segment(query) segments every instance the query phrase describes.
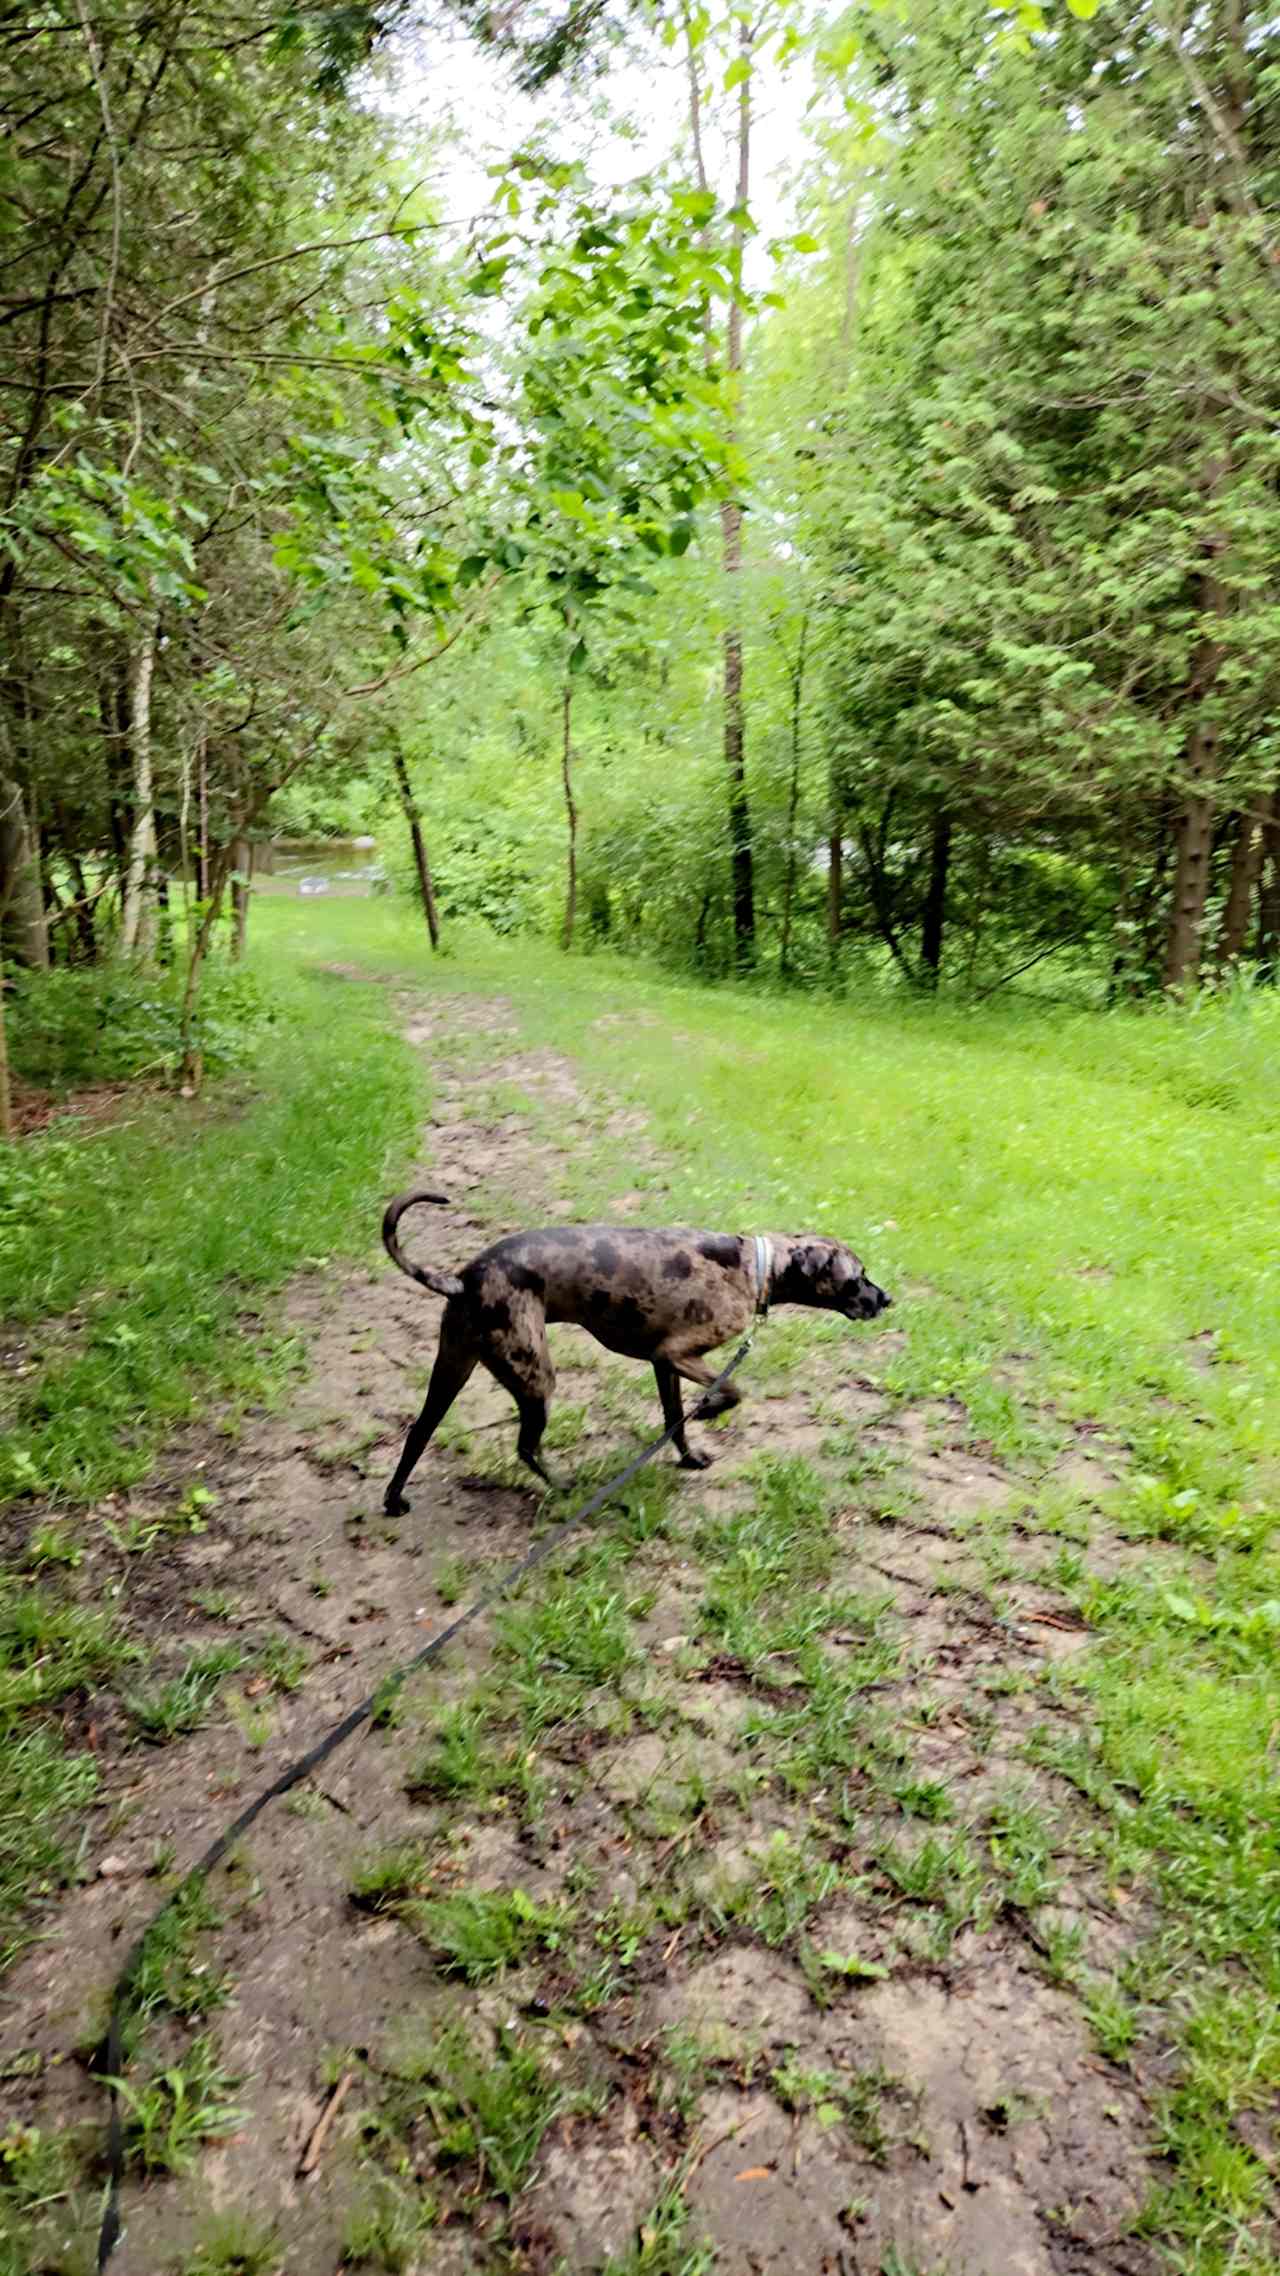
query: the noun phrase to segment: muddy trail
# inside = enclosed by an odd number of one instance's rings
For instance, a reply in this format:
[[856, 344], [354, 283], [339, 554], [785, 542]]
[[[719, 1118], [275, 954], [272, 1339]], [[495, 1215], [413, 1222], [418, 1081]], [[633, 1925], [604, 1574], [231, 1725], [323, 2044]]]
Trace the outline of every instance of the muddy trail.
[[[1158, 2264], [1132, 2226], [1158, 2175], [1149, 2109], [1164, 2067], [1158, 2044], [1109, 2060], [1101, 1991], [1148, 1924], [1140, 1891], [1106, 1885], [1082, 1771], [1090, 1735], [1077, 1673], [1089, 1640], [1064, 1584], [1070, 1561], [1106, 1571], [1129, 1554], [1088, 1505], [1114, 1478], [1086, 1436], [1058, 1466], [1086, 1539], [1040, 1535], [1022, 1523], [1034, 1480], [995, 1467], [952, 1402], [904, 1407], [883, 1384], [898, 1334], [793, 1313], [769, 1320], [743, 1373], [744, 1407], [698, 1439], [717, 1454], [705, 1475], [678, 1474], [668, 1454], [570, 1551], [262, 1821], [166, 1945], [130, 2071], [132, 2157], [116, 2276], [207, 2270], [662, 2271], [846, 2271], [848, 2276], [1137, 2276]], [[384, 1520], [379, 1495], [426, 1380], [440, 1304], [384, 1266], [341, 1273], [319, 1261], [289, 1292], [281, 1322], [307, 1363], [283, 1410], [251, 1417], [235, 1441], [190, 1433], [147, 1484], [112, 1504], [116, 1546], [91, 1550], [74, 1580], [148, 1640], [155, 1744], [140, 1743], [126, 1678], [82, 1709], [102, 1771], [76, 1885], [6, 1981], [2, 2026], [12, 2121], [72, 2131], [84, 2187], [47, 2214], [31, 2266], [91, 2266], [103, 2101], [86, 2068], [115, 1966], [166, 1885], [250, 1795], [660, 1424], [650, 1375], [569, 1330], [552, 1331], [559, 1378], [548, 1456], [575, 1493], [536, 1496], [515, 1466], [511, 1404], [477, 1373], [416, 1475], [408, 1518]], [[575, 1215], [575, 1164], [597, 1147], [620, 1165], [615, 1215], [670, 1216], [643, 1127], [582, 1090], [568, 1062], [525, 1045], [504, 1002], [401, 997], [407, 1035], [428, 1056], [435, 1098], [421, 1169], [451, 1196], [408, 1244], [451, 1266], [511, 1224]], [[205, 1720], [170, 1735], [161, 1694], [206, 1669]], [[200, 1478], [202, 1529], [174, 1539], [152, 1522]]]

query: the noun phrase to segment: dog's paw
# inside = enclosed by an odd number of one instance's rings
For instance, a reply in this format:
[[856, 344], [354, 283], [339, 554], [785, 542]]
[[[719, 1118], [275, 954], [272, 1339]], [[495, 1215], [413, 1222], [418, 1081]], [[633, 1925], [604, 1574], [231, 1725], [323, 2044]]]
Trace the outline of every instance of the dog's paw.
[[402, 1493], [389, 1491], [384, 1495], [383, 1506], [384, 1514], [388, 1516], [398, 1516], [410, 1512], [411, 1504]]
[[687, 1450], [680, 1458], [679, 1467], [686, 1470], [699, 1471], [705, 1470], [712, 1465], [713, 1457], [708, 1454]]

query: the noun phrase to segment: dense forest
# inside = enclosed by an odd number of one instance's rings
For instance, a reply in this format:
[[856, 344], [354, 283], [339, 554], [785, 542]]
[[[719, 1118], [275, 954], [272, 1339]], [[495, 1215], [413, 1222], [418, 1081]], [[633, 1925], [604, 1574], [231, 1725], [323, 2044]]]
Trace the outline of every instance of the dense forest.
[[[47, 968], [170, 967], [178, 1064], [198, 1080], [207, 952], [243, 940], [256, 850], [278, 833], [375, 829], [396, 887], [423, 896], [434, 939], [457, 918], [643, 952], [703, 971], [838, 987], [882, 981], [984, 994], [1020, 977], [1090, 1002], [1273, 979], [1280, 959], [1280, 603], [1277, 591], [1280, 71], [1270, 13], [1239, 0], [894, 1], [821, 17], [788, 6], [438, 10], [54, 0], [3, 31], [5, 113], [0, 907], [11, 988], [22, 1002]], [[489, 164], [468, 116], [467, 76], [510, 102], [511, 144]]]

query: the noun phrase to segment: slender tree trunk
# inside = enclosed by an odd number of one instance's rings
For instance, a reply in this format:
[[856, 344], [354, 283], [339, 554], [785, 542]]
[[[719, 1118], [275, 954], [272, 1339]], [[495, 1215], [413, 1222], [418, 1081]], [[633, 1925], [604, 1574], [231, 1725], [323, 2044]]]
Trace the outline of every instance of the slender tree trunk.
[[147, 963], [154, 953], [156, 934], [155, 880], [156, 842], [151, 737], [151, 697], [157, 634], [156, 620], [151, 618], [143, 630], [132, 663], [129, 692], [129, 743], [133, 772], [133, 814], [122, 903], [121, 945], [125, 953]]
[[[740, 499], [728, 498], [721, 505], [722, 551], [726, 598], [726, 622], [723, 640], [724, 670], [724, 753], [728, 784], [735, 960], [739, 968], [749, 967], [755, 959], [754, 861], [745, 764], [745, 714], [743, 688], [742, 573], [742, 507]], [[730, 253], [730, 271], [734, 293], [728, 309], [726, 363], [732, 409], [727, 441], [736, 442], [741, 410], [742, 370], [742, 310], [739, 295], [746, 226], [741, 218], [734, 227]], [[744, 16], [739, 25], [739, 61], [748, 65], [740, 84], [738, 112], [736, 210], [745, 216], [750, 188], [751, 88], [752, 27]]]
[[572, 946], [576, 916], [577, 888], [577, 839], [578, 819], [572, 784], [572, 755], [571, 732], [572, 682], [566, 677], [562, 693], [562, 778], [568, 827], [566, 897], [562, 934], [562, 946], [566, 951]]
[[1262, 879], [1259, 900], [1257, 951], [1260, 978], [1273, 984], [1280, 984], [1280, 783], [1270, 799], [1269, 813], [1262, 830]]
[[410, 834], [422, 906], [432, 949], [438, 950], [440, 942], [438, 914], [431, 875], [417, 805], [401, 748], [397, 741], [392, 748], [392, 761], [400, 802]]
[[239, 836], [232, 840], [232, 924], [231, 955], [234, 960], [242, 959], [246, 944], [249, 907], [251, 895], [254, 852], [252, 843], [247, 837]]
[[199, 733], [197, 763], [198, 839], [196, 857], [197, 898], [203, 902], [209, 894], [210, 866], [208, 828], [208, 755], [207, 730], [202, 726]]
[[931, 840], [929, 876], [922, 916], [921, 957], [927, 984], [936, 988], [941, 968], [952, 829], [952, 818], [945, 808], [940, 807], [934, 817]]
[[787, 857], [785, 878], [782, 932], [779, 965], [780, 977], [787, 977], [790, 966], [790, 950], [796, 870], [798, 854], [796, 830], [799, 798], [803, 682], [808, 624], [807, 611], [800, 620], [797, 654], [794, 666], [789, 668], [792, 701], [791, 767], [789, 789], [787, 827]]
[[195, 1022], [202, 976], [209, 946], [221, 914], [226, 882], [232, 864], [233, 846], [218, 850], [209, 860], [208, 894], [202, 897], [198, 922], [189, 946], [187, 969], [180, 1018], [180, 1041], [181, 1051], [179, 1081], [184, 1092], [198, 1092], [203, 1078], [203, 1057], [195, 1042]]
[[3, 977], [0, 973], [0, 1143], [10, 1143], [15, 1135], [9, 1072]]
[[0, 932], [16, 961], [34, 969], [47, 969], [50, 961], [47, 922], [38, 858], [30, 833], [24, 800], [18, 782], [0, 775], [0, 919]]
[[827, 912], [827, 928], [829, 952], [832, 963], [836, 960], [843, 929], [843, 859], [845, 814], [833, 788], [828, 844]]
[[[1186, 746], [1182, 806], [1174, 826], [1175, 872], [1167, 936], [1164, 978], [1166, 991], [1194, 986], [1198, 978], [1203, 946], [1203, 930], [1210, 877], [1215, 782], [1219, 736], [1217, 722], [1205, 713], [1226, 651], [1220, 639], [1206, 631], [1196, 647], [1188, 693], [1194, 712]], [[1216, 574], [1207, 571], [1199, 580], [1198, 611], [1202, 619], [1224, 615], [1227, 596]], [[1224, 470], [1219, 461], [1206, 486], [1216, 488]]]
[[1227, 969], [1243, 957], [1255, 892], [1261, 871], [1263, 854], [1262, 831], [1258, 817], [1266, 795], [1260, 792], [1251, 797], [1239, 817], [1233, 854], [1230, 883], [1217, 949], [1217, 962], [1220, 969]]

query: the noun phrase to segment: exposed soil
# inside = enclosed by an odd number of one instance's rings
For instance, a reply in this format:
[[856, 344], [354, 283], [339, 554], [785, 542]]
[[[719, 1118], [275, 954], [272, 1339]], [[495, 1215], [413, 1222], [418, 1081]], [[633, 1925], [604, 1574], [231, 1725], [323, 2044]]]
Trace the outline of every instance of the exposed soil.
[[[272, 1807], [214, 1890], [223, 1925], [204, 1951], [231, 1991], [210, 2026], [244, 2118], [185, 2178], [131, 2179], [114, 2276], [182, 2271], [212, 2206], [241, 2206], [278, 2225], [280, 2268], [330, 2272], [342, 2263], [343, 2224], [374, 2163], [431, 2189], [441, 2220], [402, 2267], [587, 2272], [628, 2251], [664, 2187], [681, 2185], [691, 2242], [711, 2240], [721, 2269], [973, 2276], [1144, 2276], [1156, 2261], [1130, 2227], [1154, 2180], [1148, 2106], [1160, 2049], [1117, 2066], [1096, 2050], [1079, 1992], [1090, 1971], [1114, 1971], [1145, 1924], [1142, 1894], [1096, 1878], [1086, 1804], [1044, 1760], [1084, 1725], [1071, 1667], [1089, 1635], [1054, 1576], [1055, 1543], [1020, 1527], [1029, 1487], [969, 1444], [959, 1406], [897, 1406], [881, 1382], [894, 1339], [809, 1320], [772, 1368], [767, 1328], [744, 1376], [748, 1402], [712, 1435], [716, 1466], [679, 1482], [620, 1570], [637, 1662], [540, 1734], [536, 1809], [512, 1792], [423, 1800], [414, 1776], [446, 1706], [466, 1700], [491, 1662], [491, 1622], [411, 1689], [391, 1726], [358, 1735], [299, 1798]], [[83, 1701], [75, 1712], [103, 1767], [79, 1885], [63, 1895], [5, 1985], [0, 2037], [31, 2074], [6, 2088], [16, 2120], [97, 2133], [104, 2107], [85, 2065], [115, 1967], [161, 1893], [155, 1869], [185, 1864], [260, 1785], [444, 1621], [458, 1595], [521, 1553], [545, 1511], [513, 1466], [514, 1416], [504, 1393], [477, 1374], [417, 1473], [408, 1519], [383, 1519], [379, 1493], [425, 1385], [440, 1304], [382, 1264], [341, 1274], [320, 1264], [293, 1285], [282, 1317], [307, 1366], [285, 1409], [252, 1417], [237, 1440], [188, 1433], [149, 1484], [99, 1510], [76, 1586], [117, 1589], [123, 1615], [177, 1667], [193, 1647], [284, 1636], [306, 1653], [298, 1689], [282, 1693], [248, 1668], [206, 1726], [167, 1746], [140, 1745], [116, 1696]], [[644, 1129], [585, 1095], [567, 1061], [524, 1045], [505, 1002], [404, 1003], [407, 1033], [429, 1058], [436, 1097], [423, 1172], [452, 1202], [415, 1220], [409, 1248], [455, 1266], [508, 1223], [574, 1215], [575, 1161], [598, 1142], [618, 1158], [617, 1214], [655, 1207]], [[824, 1640], [833, 1669], [880, 1651], [858, 1694], [880, 1755], [833, 1786], [779, 1777], [760, 1718], [805, 1700], [798, 1652], [750, 1668], [706, 1626], [708, 1528], [752, 1504], [759, 1456], [801, 1455], [826, 1483], [839, 1555], [832, 1583], [860, 1606]], [[386, 2117], [406, 2038], [458, 2015], [493, 2049], [509, 2025], [577, 2105], [556, 2118], [509, 2209], [465, 2158], [443, 2167], [430, 2120]], [[422, 1844], [421, 1890], [512, 1890], [573, 1910], [560, 1942], [476, 1990], [448, 1979], [400, 1913], [357, 1910], [347, 1892], [358, 1859], [403, 1838]], [[560, 1474], [605, 1474], [606, 1458], [660, 1427], [651, 1377], [558, 1330]], [[775, 1937], [766, 1913], [725, 1893], [773, 1886], [781, 1840], [832, 1870], [800, 1924]], [[964, 1833], [984, 1890], [946, 1920], [946, 1898], [904, 1889], [895, 1863]], [[1113, 1479], [1108, 1457], [1084, 1436], [1061, 1464], [1089, 1564], [1120, 1554], [1092, 1505]], [[196, 1479], [215, 1495], [204, 1531], [125, 1556], [107, 1535], [170, 1513]], [[1046, 1883], [1022, 1902], [1008, 1858], [1011, 1791], [1051, 1830]], [[354, 2075], [315, 2172], [297, 2166], [336, 2076]], [[138, 2059], [139, 2074], [186, 2041], [169, 2023]], [[60, 2223], [83, 2251], [88, 2197]], [[1070, 1969], [1054, 1939], [1075, 1933]]]

